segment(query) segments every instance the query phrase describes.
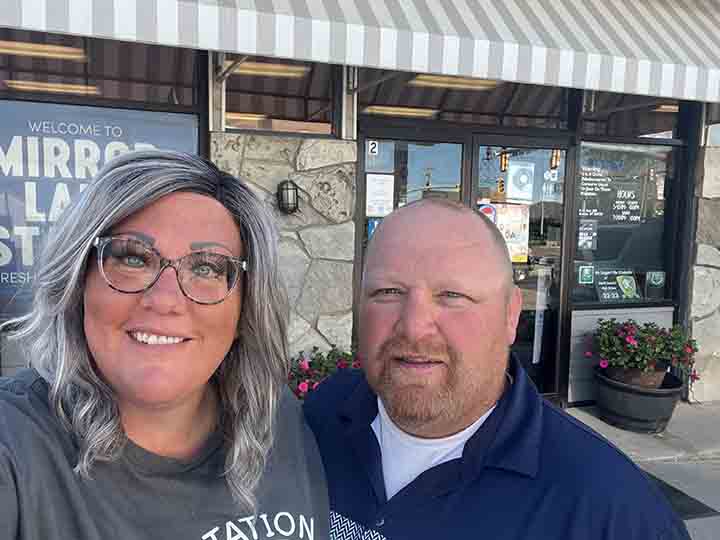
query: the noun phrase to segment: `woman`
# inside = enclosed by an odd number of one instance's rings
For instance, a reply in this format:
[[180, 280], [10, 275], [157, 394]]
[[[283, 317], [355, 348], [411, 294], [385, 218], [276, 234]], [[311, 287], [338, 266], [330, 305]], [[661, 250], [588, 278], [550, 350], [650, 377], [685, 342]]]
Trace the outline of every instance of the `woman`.
[[108, 164], [55, 225], [37, 270], [33, 312], [11, 323], [14, 337], [24, 341], [32, 368], [2, 382], [0, 390], [0, 538], [30, 540], [57, 538], [88, 539], [256, 540], [273, 537], [326, 539], [328, 514], [323, 471], [312, 436], [303, 423], [299, 407], [285, 386], [287, 350], [286, 333], [288, 310], [278, 271], [277, 234], [268, 210], [244, 184], [199, 158], [175, 153], [152, 151], [129, 154]]

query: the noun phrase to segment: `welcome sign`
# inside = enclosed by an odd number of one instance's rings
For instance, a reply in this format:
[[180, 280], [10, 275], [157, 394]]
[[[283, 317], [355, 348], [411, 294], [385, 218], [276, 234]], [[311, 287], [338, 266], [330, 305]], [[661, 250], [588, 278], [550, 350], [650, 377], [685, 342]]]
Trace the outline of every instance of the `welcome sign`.
[[198, 120], [194, 115], [14, 101], [0, 101], [0, 224], [0, 318], [4, 319], [28, 312], [30, 307], [34, 266], [39, 252], [50, 228], [70, 202], [84, 189], [103, 165], [119, 155], [135, 150], [159, 148], [195, 153], [198, 146]]

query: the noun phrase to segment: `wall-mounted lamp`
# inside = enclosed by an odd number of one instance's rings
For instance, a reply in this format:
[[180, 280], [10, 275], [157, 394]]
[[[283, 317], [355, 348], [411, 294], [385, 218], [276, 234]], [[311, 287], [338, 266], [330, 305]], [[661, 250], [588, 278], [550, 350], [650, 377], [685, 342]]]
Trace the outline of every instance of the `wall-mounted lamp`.
[[500, 162], [500, 171], [502, 172], [506, 172], [508, 168], [510, 156], [509, 152], [504, 149], [500, 152], [499, 158]]
[[284, 214], [291, 214], [296, 212], [299, 207], [299, 196], [298, 194], [299, 190], [297, 184], [291, 180], [286, 180], [279, 183], [277, 189], [277, 199], [278, 207]]
[[551, 151], [550, 164], [550, 168], [551, 170], [555, 170], [559, 167], [561, 159], [561, 150], [559, 149], [554, 149]]

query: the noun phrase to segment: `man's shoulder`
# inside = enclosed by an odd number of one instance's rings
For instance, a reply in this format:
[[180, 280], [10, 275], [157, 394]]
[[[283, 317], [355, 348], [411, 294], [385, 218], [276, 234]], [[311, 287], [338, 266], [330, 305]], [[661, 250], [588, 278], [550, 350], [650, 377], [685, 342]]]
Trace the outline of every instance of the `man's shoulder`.
[[549, 459], [561, 466], [570, 464], [586, 466], [591, 463], [601, 463], [610, 462], [635, 467], [631, 460], [624, 453], [603, 437], [586, 425], [563, 410], [544, 400], [543, 405], [543, 448], [546, 452], [545, 459]]
[[304, 415], [314, 432], [319, 424], [327, 426], [329, 418], [337, 418], [338, 412], [343, 404], [359, 385], [366, 384], [365, 376], [360, 369], [345, 369], [339, 371], [325, 380], [314, 390], [308, 394], [303, 405]]
[[360, 384], [367, 384], [364, 374], [360, 369], [347, 369], [340, 370], [320, 384], [317, 389], [309, 393], [305, 400], [304, 405], [305, 414], [309, 418], [313, 418], [317, 416], [323, 416], [336, 413], [338, 409], [354, 391]]
[[592, 493], [593, 498], [613, 500], [619, 503], [630, 500], [641, 508], [644, 502], [649, 510], [659, 504], [665, 509], [665, 501], [659, 491], [649, 480], [645, 474], [628, 456], [606, 439], [575, 418], [551, 404], [545, 402], [543, 416], [544, 420], [541, 465], [541, 475], [565, 484], [564, 488], [569, 493]]

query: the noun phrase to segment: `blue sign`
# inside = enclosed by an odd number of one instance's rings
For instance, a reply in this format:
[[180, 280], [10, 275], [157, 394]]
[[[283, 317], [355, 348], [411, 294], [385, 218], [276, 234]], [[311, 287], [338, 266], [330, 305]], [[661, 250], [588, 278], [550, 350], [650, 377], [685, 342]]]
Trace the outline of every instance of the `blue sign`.
[[198, 148], [198, 121], [195, 115], [0, 100], [0, 231], [0, 318], [9, 318], [29, 311], [32, 294], [33, 270], [36, 258], [49, 229], [74, 197], [83, 190], [102, 166], [114, 157], [133, 150], [160, 148], [196, 153]]
[[371, 238], [375, 230], [382, 220], [382, 218], [368, 218], [367, 221], [367, 236], [368, 240]]

